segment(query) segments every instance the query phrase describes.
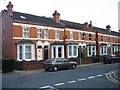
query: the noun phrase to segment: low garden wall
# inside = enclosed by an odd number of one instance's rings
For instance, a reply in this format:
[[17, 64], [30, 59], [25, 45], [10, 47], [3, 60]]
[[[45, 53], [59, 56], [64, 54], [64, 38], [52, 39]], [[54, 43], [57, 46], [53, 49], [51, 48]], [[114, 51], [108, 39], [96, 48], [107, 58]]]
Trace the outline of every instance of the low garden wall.
[[43, 67], [43, 62], [45, 61], [42, 60], [40, 61], [17, 61], [15, 65], [15, 69], [20, 70], [29, 70], [42, 69]]

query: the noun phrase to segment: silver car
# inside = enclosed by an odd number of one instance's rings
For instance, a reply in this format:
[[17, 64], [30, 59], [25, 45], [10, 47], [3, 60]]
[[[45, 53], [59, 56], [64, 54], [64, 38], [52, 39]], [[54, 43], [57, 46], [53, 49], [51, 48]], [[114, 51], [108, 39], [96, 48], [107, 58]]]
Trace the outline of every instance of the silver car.
[[44, 62], [44, 67], [46, 71], [57, 71], [61, 69], [69, 69], [67, 68], [75, 69], [77, 65], [77, 63], [72, 61], [67, 60], [69, 59], [63, 58], [52, 58], [54, 59], [49, 59]]

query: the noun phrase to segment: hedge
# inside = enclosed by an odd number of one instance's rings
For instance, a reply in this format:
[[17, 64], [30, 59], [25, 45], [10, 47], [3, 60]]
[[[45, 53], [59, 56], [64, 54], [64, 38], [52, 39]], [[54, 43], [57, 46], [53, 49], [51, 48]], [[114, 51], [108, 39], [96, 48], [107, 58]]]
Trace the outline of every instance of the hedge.
[[13, 59], [2, 59], [2, 73], [12, 72], [14, 70], [15, 64], [15, 60]]

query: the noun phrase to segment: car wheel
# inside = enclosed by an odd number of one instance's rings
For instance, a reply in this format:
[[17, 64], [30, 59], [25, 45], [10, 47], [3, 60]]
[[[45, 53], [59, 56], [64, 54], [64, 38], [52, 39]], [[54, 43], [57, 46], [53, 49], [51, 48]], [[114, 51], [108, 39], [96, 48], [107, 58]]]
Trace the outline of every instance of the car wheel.
[[58, 71], [58, 67], [56, 66], [54, 66], [53, 70], [56, 71]]
[[103, 63], [106, 64], [105, 60]]
[[74, 63], [72, 66], [72, 69], [75, 69], [76, 67], [76, 65]]
[[49, 71], [49, 69], [45, 69], [45, 71]]

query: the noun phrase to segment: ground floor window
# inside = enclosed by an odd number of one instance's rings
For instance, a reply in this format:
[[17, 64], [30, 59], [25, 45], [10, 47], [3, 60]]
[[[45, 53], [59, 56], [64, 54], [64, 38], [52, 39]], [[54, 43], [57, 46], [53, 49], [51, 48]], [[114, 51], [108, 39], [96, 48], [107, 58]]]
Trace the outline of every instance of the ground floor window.
[[76, 45], [68, 45], [68, 58], [77, 57], [78, 55], [78, 50]]
[[118, 52], [118, 47], [116, 46], [112, 46], [111, 50], [112, 48], [112, 54], [114, 54], [117, 50]]
[[100, 46], [100, 55], [107, 55], [108, 50], [107, 52], [108, 49], [107, 46]]
[[88, 56], [92, 56], [96, 55], [96, 47], [94, 46], [88, 46], [87, 49]]
[[58, 58], [59, 57], [64, 58], [64, 46], [62, 45], [52, 45], [51, 49], [52, 47], [52, 58]]
[[34, 52], [35, 48], [34, 50], [34, 45], [17, 45], [17, 60], [21, 61], [24, 60], [28, 61], [33, 60], [35, 60], [35, 56]]
[[31, 59], [31, 52], [32, 54], [31, 50], [31, 46], [25, 46], [25, 58], [27, 59]]

